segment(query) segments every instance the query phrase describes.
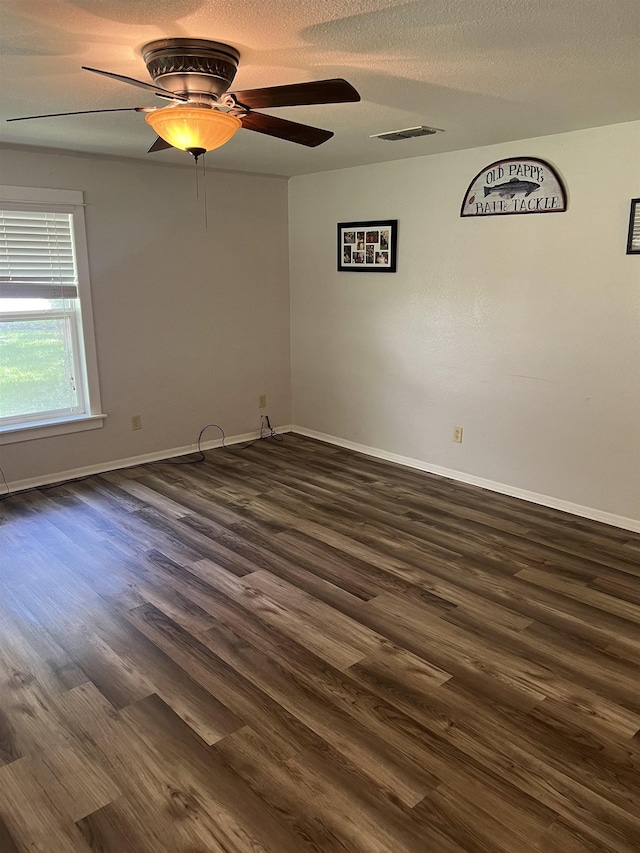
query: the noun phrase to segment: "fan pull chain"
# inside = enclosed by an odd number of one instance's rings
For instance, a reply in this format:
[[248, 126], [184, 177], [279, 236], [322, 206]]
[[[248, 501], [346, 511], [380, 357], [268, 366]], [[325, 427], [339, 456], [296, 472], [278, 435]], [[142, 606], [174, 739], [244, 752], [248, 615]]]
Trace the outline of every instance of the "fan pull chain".
[[199, 150], [197, 154], [194, 154], [196, 185], [196, 198], [199, 199], [199, 185], [198, 162], [199, 157], [202, 156], [203, 172], [202, 170], [203, 190], [204, 212], [204, 217], [205, 229], [208, 229], [207, 191], [206, 182], [206, 163], [204, 155], [204, 151]]
[[205, 230], [208, 230], [208, 222], [207, 199], [206, 169], [206, 156], [204, 155], [202, 156], [203, 168], [203, 181], [204, 203], [204, 208]]

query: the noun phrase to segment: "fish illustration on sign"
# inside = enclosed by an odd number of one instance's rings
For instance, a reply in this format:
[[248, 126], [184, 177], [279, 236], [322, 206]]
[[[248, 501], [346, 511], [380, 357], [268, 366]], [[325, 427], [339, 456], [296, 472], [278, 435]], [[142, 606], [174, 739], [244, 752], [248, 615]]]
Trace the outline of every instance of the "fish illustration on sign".
[[512, 178], [507, 182], [491, 186], [484, 186], [484, 194], [485, 198], [492, 193], [498, 193], [499, 196], [505, 198], [514, 198], [516, 194], [523, 193], [526, 198], [529, 195], [540, 188], [540, 183], [519, 180], [518, 178]]

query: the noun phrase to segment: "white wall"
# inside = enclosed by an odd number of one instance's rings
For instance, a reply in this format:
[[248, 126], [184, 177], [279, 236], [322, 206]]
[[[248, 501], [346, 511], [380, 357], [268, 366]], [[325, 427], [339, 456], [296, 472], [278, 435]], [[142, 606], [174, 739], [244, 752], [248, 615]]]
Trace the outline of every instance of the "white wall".
[[[630, 198], [640, 195], [640, 122], [636, 122], [495, 146], [294, 178], [290, 182], [290, 251], [293, 388], [293, 424], [439, 467], [629, 519], [640, 519], [640, 258], [625, 254]], [[564, 178], [569, 195], [568, 213], [459, 219], [459, 208], [468, 183], [483, 167], [500, 158], [520, 155], [548, 159]], [[398, 274], [336, 273], [336, 222], [388, 218], [399, 219]], [[452, 443], [453, 425], [464, 426], [463, 444]]]
[[[108, 415], [103, 429], [0, 446], [0, 465], [10, 483], [53, 474], [193, 444], [201, 427], [214, 420], [231, 435], [255, 431], [259, 425], [258, 394], [268, 394], [268, 412], [274, 425], [290, 423], [289, 310], [287, 219], [287, 180], [207, 171], [208, 229], [204, 226], [203, 197], [196, 199], [194, 169], [143, 162], [3, 149], [0, 153], [0, 184], [81, 190], [85, 193], [88, 246], [103, 411]], [[130, 419], [135, 413], [142, 416], [143, 430], [132, 433]], [[219, 438], [213, 430], [204, 439]]]

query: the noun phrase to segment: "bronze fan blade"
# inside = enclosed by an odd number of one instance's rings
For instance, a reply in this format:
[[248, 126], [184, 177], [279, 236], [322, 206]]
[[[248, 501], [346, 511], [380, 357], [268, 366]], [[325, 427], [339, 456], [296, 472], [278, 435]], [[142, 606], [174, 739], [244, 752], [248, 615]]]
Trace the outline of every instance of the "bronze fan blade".
[[163, 150], [168, 149], [174, 147], [169, 143], [165, 141], [165, 140], [158, 136], [154, 142], [150, 147], [146, 153], [152, 153]]
[[142, 88], [153, 92], [160, 97], [183, 102], [188, 102], [189, 98], [182, 95], [175, 94], [168, 90], [151, 83], [140, 81], [130, 77], [85, 66], [81, 68], [85, 70]]
[[337, 78], [326, 80], [247, 90], [233, 93], [238, 102], [252, 109], [261, 109], [288, 106], [356, 102], [360, 100], [360, 94], [345, 80]]
[[125, 111], [131, 111], [144, 112], [149, 108], [143, 107], [130, 107], [128, 108], [120, 108], [102, 109], [77, 111], [53, 114], [49, 114], [29, 116], [7, 119], [6, 121], [10, 122], [44, 118], [59, 117], [75, 115], [81, 115]]
[[255, 112], [250, 112], [241, 118], [243, 128], [283, 139], [310, 147], [315, 147], [325, 142], [333, 136], [333, 132]]

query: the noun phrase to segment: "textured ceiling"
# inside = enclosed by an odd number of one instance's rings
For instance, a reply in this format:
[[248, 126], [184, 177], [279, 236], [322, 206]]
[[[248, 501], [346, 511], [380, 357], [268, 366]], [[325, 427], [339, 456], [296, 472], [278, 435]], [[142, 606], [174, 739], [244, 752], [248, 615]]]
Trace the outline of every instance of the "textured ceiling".
[[[274, 109], [266, 112], [335, 131], [335, 137], [316, 150], [242, 130], [225, 147], [207, 155], [207, 167], [283, 175], [294, 175], [453, 150], [626, 121], [640, 118], [640, 0], [420, 0], [408, 3], [389, 0], [143, 0], [2, 0], [0, 7], [0, 142], [183, 163], [188, 155], [174, 150], [148, 155], [145, 151], [155, 137], [140, 113], [77, 116], [7, 124], [4, 118], [41, 113], [154, 104], [141, 90], [80, 70], [83, 64], [145, 80], [149, 79], [139, 50], [145, 42], [164, 37], [190, 36], [227, 42], [240, 50], [240, 67], [232, 90], [343, 76], [361, 92], [362, 103]], [[443, 134], [400, 142], [373, 140], [369, 135], [421, 124], [444, 129]]]

